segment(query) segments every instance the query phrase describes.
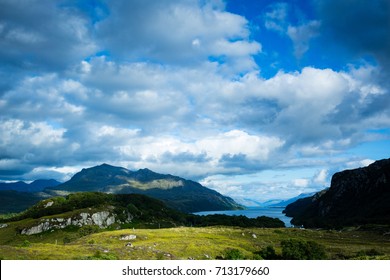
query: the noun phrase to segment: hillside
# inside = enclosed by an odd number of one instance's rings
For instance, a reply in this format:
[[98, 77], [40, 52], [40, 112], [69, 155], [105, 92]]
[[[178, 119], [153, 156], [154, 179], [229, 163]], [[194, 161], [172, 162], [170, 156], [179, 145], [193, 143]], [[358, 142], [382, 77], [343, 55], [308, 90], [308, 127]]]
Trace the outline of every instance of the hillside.
[[131, 228], [156, 228], [186, 226], [201, 226], [222, 225], [248, 227], [284, 227], [284, 223], [278, 219], [266, 217], [249, 218], [242, 216], [212, 215], [208, 216], [199, 216], [191, 214], [186, 214], [170, 208], [159, 200], [138, 194], [109, 194], [97, 192], [82, 192], [78, 193], [72, 193], [64, 197], [52, 197], [41, 201], [32, 207], [18, 215], [0, 219], [2, 223], [0, 228], [6, 228], [16, 224], [15, 231], [7, 237], [10, 240], [19, 235], [35, 235], [60, 230], [70, 230], [83, 232], [92, 230], [94, 232], [108, 228], [112, 229]]
[[36, 203], [41, 200], [49, 197], [53, 195], [53, 192], [48, 191], [43, 193], [43, 190], [49, 187], [54, 187], [62, 183], [52, 179], [46, 180], [40, 180], [36, 180], [28, 184], [22, 181], [15, 182], [9, 183], [0, 183], [0, 214], [17, 213], [23, 211], [32, 206]]
[[[364, 231], [303, 230], [291, 228], [271, 229], [260, 228], [216, 227], [204, 227], [200, 228], [188, 227], [161, 229], [129, 229], [98, 232], [89, 232], [55, 231], [44, 234], [16, 236], [12, 241], [3, 238], [5, 233], [12, 233], [13, 229], [9, 226], [0, 230], [0, 259], [17, 260], [100, 260], [191, 260], [238, 259], [309, 259], [330, 259], [335, 260], [358, 259], [375, 259], [390, 260], [390, 244], [387, 237], [380, 232]], [[302, 254], [300, 249], [306, 249], [311, 248]], [[290, 249], [296, 249], [292, 253]], [[313, 254], [319, 252], [323, 254]]]
[[17, 213], [25, 210], [41, 200], [46, 198], [51, 195], [44, 193], [38, 193], [20, 192], [13, 190], [0, 190], [0, 214], [13, 213]]
[[234, 217], [222, 215], [200, 216], [182, 213], [167, 207], [160, 201], [138, 194], [112, 194], [84, 192], [82, 193], [72, 193], [64, 197], [54, 197], [41, 201], [22, 214], [0, 221], [0, 259], [66, 259], [143, 259], [315, 259], [390, 259], [390, 250], [387, 233], [389, 228], [384, 228], [341, 231], [331, 231], [305, 230], [283, 227], [281, 220], [264, 217], [252, 219], [241, 216]]
[[306, 227], [332, 227], [330, 228], [358, 225], [371, 224], [390, 224], [390, 159], [378, 160], [367, 167], [344, 171], [333, 174], [330, 188], [320, 192], [311, 197], [302, 199], [288, 205], [285, 210], [287, 216], [293, 217], [292, 223], [296, 225], [302, 225]]
[[141, 169], [137, 171], [131, 171], [124, 168], [112, 166], [107, 164], [84, 169], [77, 173], [68, 181], [51, 189], [73, 192], [94, 191], [119, 194], [134, 193], [142, 194], [159, 199], [165, 202], [167, 206], [187, 213], [203, 211], [232, 210], [243, 208], [233, 200], [215, 191], [207, 188], [196, 182], [175, 176], [156, 173], [148, 169]]

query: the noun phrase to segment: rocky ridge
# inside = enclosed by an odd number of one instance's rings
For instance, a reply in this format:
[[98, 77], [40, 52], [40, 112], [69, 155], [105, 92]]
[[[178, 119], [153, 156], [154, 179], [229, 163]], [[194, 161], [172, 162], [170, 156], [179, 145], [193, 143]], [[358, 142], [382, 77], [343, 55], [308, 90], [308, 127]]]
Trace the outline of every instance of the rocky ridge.
[[[83, 212], [75, 216], [66, 218], [58, 217], [50, 218], [46, 218], [40, 219], [36, 225], [22, 229], [21, 234], [29, 235], [38, 234], [43, 232], [52, 230], [57, 229], [62, 229], [72, 225], [74, 226], [81, 227], [87, 225], [94, 225], [100, 228], [106, 228], [113, 224], [117, 221], [116, 215], [107, 211], [102, 211], [93, 213]], [[128, 214], [128, 218], [125, 222], [131, 222], [131, 216], [132, 215]]]
[[345, 170], [334, 174], [332, 178], [330, 188], [322, 191], [309, 198], [301, 199], [287, 206], [285, 212], [288, 216], [293, 217], [292, 223], [296, 225], [303, 225], [306, 227], [338, 227], [367, 224], [390, 224], [390, 159], [384, 159], [375, 162], [366, 167], [349, 170]]

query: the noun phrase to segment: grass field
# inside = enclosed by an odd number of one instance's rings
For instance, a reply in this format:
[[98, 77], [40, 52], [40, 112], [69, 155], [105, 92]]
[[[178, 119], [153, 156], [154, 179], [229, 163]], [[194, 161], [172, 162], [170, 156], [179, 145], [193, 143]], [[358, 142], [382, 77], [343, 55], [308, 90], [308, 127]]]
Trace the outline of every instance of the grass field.
[[[240, 258], [247, 259], [255, 259], [260, 257], [255, 253], [269, 246], [273, 247], [277, 253], [281, 253], [281, 241], [292, 239], [307, 241], [314, 241], [324, 247], [328, 259], [390, 259], [390, 236], [382, 231], [349, 229], [344, 231], [299, 229], [289, 228], [274, 229], [225, 227], [204, 227], [200, 228], [184, 227], [161, 229], [130, 229], [106, 231], [90, 234], [77, 228], [71, 228], [29, 236], [17, 234], [17, 227], [29, 221], [11, 222], [8, 227], [0, 228], [0, 259], [56, 259], [132, 259], [211, 259], [224, 258], [228, 251], [235, 249], [240, 252]], [[120, 240], [129, 235], [133, 235], [137, 238], [130, 240]]]

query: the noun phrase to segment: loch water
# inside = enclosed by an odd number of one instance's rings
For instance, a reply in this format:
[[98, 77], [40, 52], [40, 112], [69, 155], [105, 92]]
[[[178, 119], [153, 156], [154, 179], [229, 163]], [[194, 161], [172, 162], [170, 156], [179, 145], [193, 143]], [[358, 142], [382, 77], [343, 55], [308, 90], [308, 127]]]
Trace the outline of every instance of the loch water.
[[291, 218], [286, 216], [282, 212], [284, 209], [284, 207], [247, 207], [246, 209], [242, 210], [235, 210], [215, 211], [211, 211], [197, 212], [193, 214], [200, 215], [222, 214], [234, 216], [233, 215], [239, 216], [240, 214], [249, 218], [255, 218], [259, 216], [266, 216], [274, 218], [278, 218], [282, 221], [284, 222], [286, 227], [292, 227], [291, 220]]

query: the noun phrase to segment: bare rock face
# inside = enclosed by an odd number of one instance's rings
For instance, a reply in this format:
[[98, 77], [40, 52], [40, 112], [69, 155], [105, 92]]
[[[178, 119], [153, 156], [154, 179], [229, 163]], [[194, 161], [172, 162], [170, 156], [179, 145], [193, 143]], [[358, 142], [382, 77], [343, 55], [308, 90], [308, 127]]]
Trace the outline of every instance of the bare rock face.
[[42, 233], [43, 232], [56, 229], [62, 229], [66, 227], [71, 225], [81, 227], [87, 225], [95, 225], [105, 229], [116, 222], [116, 215], [107, 211], [99, 211], [101, 212], [89, 213], [83, 212], [76, 216], [67, 218], [59, 218], [41, 219], [37, 225], [27, 228], [22, 229], [21, 234], [29, 235]]
[[292, 223], [309, 227], [340, 227], [353, 225], [372, 224], [390, 224], [390, 159], [386, 159], [377, 161], [366, 167], [343, 171], [334, 174], [331, 181], [331, 185], [329, 189], [313, 196], [313, 197], [300, 200], [287, 206], [285, 211], [288, 215], [293, 217]]

